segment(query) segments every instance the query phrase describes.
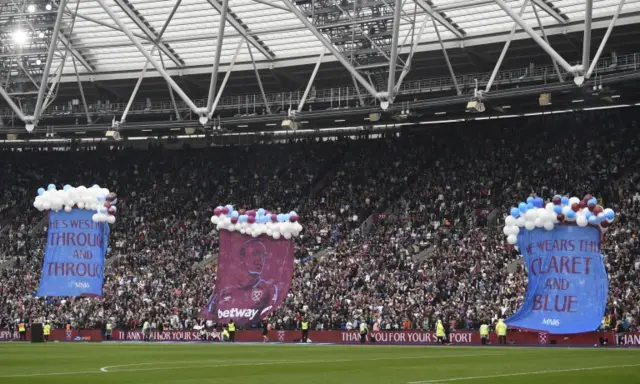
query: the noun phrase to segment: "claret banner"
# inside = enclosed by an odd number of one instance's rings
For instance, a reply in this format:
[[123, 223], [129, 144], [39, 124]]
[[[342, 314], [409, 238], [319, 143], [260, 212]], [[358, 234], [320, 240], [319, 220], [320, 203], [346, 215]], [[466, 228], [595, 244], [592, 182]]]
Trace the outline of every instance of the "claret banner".
[[49, 217], [47, 241], [40, 283], [37, 296], [102, 296], [104, 258], [108, 245], [109, 225], [104, 222], [97, 223], [92, 220], [94, 212], [82, 209], [75, 209], [70, 212], [49, 212]]
[[506, 321], [508, 326], [547, 332], [551, 334], [572, 334], [594, 331], [599, 327], [606, 308], [608, 289], [608, 279], [600, 249], [600, 231], [594, 227], [567, 226], [558, 226], [552, 231], [541, 229], [519, 231], [517, 244], [524, 258], [528, 272], [528, 286], [525, 301], [521, 309]]
[[265, 318], [279, 306], [285, 298], [291, 285], [294, 261], [294, 250], [293, 240], [283, 238], [275, 239], [269, 236], [254, 237], [236, 232], [221, 230], [220, 235], [220, 250], [219, 254], [217, 279], [213, 295], [208, 303], [201, 313], [201, 318], [212, 319], [220, 323], [227, 323], [232, 319], [239, 326], [255, 325]]

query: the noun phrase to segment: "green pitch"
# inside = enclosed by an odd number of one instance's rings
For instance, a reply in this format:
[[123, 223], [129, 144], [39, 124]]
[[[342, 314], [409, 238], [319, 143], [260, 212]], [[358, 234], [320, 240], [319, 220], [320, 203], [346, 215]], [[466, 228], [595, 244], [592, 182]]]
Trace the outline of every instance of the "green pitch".
[[640, 383], [640, 349], [521, 348], [475, 347], [435, 347], [286, 345], [174, 344], [81, 344], [61, 343], [35, 344], [1, 343], [0, 348], [0, 383], [63, 383], [68, 384], [107, 383], [130, 384], [153, 383], [197, 384], [210, 383], [272, 384], [359, 383], [420, 384], [456, 382], [478, 384], [512, 383], [525, 384], [565, 384]]

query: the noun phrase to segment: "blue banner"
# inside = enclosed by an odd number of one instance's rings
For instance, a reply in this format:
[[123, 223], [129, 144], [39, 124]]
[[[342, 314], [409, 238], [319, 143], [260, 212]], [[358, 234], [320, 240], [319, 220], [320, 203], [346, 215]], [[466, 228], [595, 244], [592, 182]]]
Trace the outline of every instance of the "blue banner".
[[521, 309], [505, 322], [510, 326], [547, 332], [551, 334], [570, 334], [594, 331], [599, 327], [605, 312], [608, 292], [608, 278], [600, 250], [600, 232], [596, 227], [558, 226], [552, 232], [542, 229], [526, 230], [522, 229], [518, 235], [518, 245], [526, 263], [528, 274], [528, 286], [525, 301]]
[[40, 283], [37, 296], [102, 296], [104, 258], [108, 245], [109, 227], [107, 223], [94, 223], [92, 217], [95, 212], [81, 209], [75, 209], [69, 213], [62, 211], [49, 213], [49, 222], [46, 248]]

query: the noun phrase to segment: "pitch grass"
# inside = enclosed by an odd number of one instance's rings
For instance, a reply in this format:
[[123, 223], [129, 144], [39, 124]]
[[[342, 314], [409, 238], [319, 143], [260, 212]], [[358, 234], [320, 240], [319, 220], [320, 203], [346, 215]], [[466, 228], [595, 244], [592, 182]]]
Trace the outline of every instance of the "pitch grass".
[[579, 384], [640, 383], [640, 349], [607, 349], [488, 347], [442, 347], [438, 346], [410, 347], [379, 346], [271, 345], [190, 344], [83, 344], [61, 343], [38, 344], [20, 343], [1, 343], [0, 348], [0, 384], [45, 383], [83, 384], [110, 383], [163, 383], [196, 384], [209, 383], [312, 384], [319, 383], [378, 384], [420, 384], [456, 382], [478, 384], [514, 383], [523, 384]]

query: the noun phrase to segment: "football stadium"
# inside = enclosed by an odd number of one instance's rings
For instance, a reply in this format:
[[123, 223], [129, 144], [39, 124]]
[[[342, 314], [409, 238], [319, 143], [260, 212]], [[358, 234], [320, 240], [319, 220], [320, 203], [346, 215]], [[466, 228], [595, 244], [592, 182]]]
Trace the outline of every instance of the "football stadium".
[[362, 383], [421, 384], [457, 382], [484, 383], [640, 383], [640, 0], [0, 0], [0, 383]]

